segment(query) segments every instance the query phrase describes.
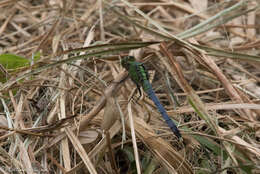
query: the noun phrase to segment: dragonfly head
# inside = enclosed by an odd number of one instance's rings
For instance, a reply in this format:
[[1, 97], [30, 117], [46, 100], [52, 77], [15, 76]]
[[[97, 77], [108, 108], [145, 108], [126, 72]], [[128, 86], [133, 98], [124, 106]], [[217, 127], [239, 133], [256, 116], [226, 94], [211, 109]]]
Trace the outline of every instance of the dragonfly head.
[[121, 61], [121, 65], [126, 69], [128, 69], [128, 68], [130, 65], [130, 63], [135, 61], [135, 58], [132, 56], [128, 56], [124, 57]]

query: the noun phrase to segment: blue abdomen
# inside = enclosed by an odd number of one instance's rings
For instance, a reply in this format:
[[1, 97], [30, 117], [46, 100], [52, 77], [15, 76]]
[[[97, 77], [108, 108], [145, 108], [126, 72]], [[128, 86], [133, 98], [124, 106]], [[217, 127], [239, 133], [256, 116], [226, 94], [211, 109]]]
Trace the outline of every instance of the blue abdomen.
[[155, 94], [153, 90], [151, 85], [147, 79], [144, 83], [143, 81], [144, 86], [143, 87], [144, 90], [152, 101], [153, 101], [156, 106], [158, 110], [161, 114], [163, 117], [165, 121], [171, 129], [175, 135], [179, 138], [181, 138], [181, 135], [176, 125], [175, 124], [168, 115], [166, 111]]

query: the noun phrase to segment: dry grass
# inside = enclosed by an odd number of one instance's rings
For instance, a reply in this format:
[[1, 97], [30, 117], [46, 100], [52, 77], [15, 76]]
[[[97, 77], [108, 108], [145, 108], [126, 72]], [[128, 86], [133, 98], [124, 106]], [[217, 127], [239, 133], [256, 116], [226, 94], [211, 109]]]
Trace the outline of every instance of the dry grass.
[[[259, 1], [255, 0], [247, 1], [232, 0], [228, 1], [197, 0], [130, 1], [123, 0], [117, 1], [72, 0], [56, 1], [1, 0], [0, 5], [0, 54], [9, 53], [29, 58], [36, 54], [40, 55], [40, 60], [32, 62], [32, 66], [25, 66], [12, 70], [2, 63], [1, 73], [5, 75], [0, 87], [0, 173], [31, 173], [35, 172], [48, 173], [182, 173], [260, 173], [260, 121], [260, 45]], [[153, 87], [168, 113], [178, 125], [183, 137], [183, 142], [177, 140], [165, 123], [148, 97], [144, 96], [139, 100], [129, 100], [135, 89], [133, 83], [125, 79], [127, 74], [119, 64], [119, 59], [128, 54], [133, 55], [144, 62], [149, 71]]]

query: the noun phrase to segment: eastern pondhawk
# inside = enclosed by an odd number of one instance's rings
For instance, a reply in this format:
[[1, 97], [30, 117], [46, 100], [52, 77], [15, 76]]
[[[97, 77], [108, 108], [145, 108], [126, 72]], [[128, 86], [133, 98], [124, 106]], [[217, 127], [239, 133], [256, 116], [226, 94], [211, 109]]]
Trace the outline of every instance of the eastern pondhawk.
[[132, 81], [136, 84], [139, 91], [140, 93], [140, 87], [142, 87], [149, 97], [154, 103], [166, 122], [173, 132], [178, 138], [181, 138], [182, 137], [177, 127], [174, 123], [170, 118], [164, 108], [155, 94], [149, 81], [149, 77], [147, 72], [143, 64], [144, 63], [137, 62], [133, 56], [127, 56], [123, 58], [121, 62], [122, 66], [127, 70]]

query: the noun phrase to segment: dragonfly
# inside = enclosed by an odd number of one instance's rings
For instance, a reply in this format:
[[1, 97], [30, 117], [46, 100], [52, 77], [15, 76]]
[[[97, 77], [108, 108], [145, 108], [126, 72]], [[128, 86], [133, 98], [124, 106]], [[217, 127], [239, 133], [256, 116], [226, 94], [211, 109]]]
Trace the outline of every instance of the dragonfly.
[[166, 111], [155, 94], [154, 89], [153, 91], [152, 86], [149, 81], [149, 76], [147, 71], [145, 67], [142, 62], [137, 62], [133, 56], [126, 56], [121, 60], [121, 64], [128, 72], [128, 74], [130, 78], [135, 84], [140, 94], [141, 92], [140, 88], [142, 87], [145, 92], [154, 103], [167, 124], [172, 131], [177, 137], [179, 139], [182, 137], [180, 132], [176, 125], [175, 124], [168, 115]]

